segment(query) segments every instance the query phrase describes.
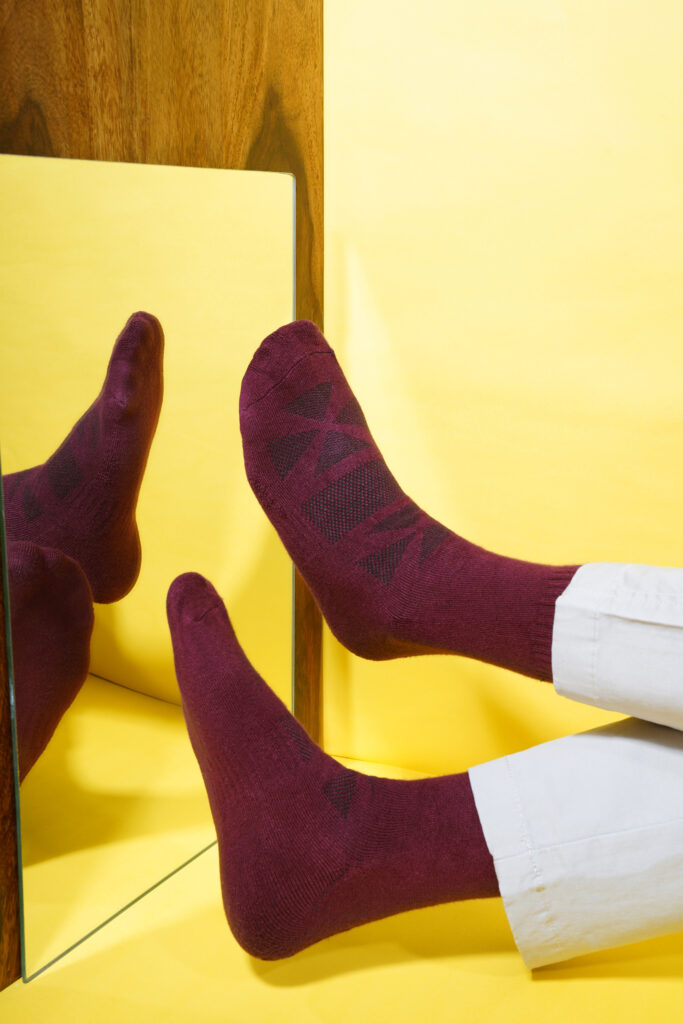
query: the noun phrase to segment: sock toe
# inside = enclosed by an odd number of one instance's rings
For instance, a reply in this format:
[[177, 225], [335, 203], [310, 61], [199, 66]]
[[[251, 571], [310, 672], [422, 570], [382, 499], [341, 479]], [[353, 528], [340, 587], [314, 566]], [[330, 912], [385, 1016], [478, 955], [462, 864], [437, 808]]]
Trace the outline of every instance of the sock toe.
[[88, 625], [90, 633], [94, 620], [93, 599], [91, 590], [86, 576], [81, 567], [75, 560], [57, 549], [44, 547], [41, 552], [45, 569], [51, 575], [55, 586], [64, 594], [64, 606], [65, 618], [74, 617], [82, 628]]
[[248, 367], [242, 383], [239, 407], [241, 412], [245, 411], [280, 383], [297, 362], [313, 354], [334, 356], [333, 351], [315, 324], [306, 320], [299, 320], [283, 326], [265, 338], [257, 350]]
[[188, 572], [177, 577], [170, 586], [167, 597], [167, 614], [172, 627], [199, 621], [214, 608], [223, 608], [223, 604], [217, 592], [211, 583], [199, 573], [193, 572]]
[[7, 550], [8, 570], [12, 577], [25, 586], [25, 593], [32, 593], [41, 586], [41, 574], [45, 567], [45, 552], [49, 550], [29, 541], [16, 541], [8, 543]]
[[141, 344], [145, 344], [156, 352], [163, 346], [164, 336], [160, 321], [151, 313], [141, 310], [133, 313], [127, 320], [115, 344], [112, 355], [120, 354], [121, 350], [127, 347], [134, 348]]
[[114, 346], [108, 368], [105, 389], [113, 401], [123, 408], [136, 410], [143, 399], [160, 383], [164, 344], [164, 335], [160, 322], [151, 314], [139, 310], [129, 317]]

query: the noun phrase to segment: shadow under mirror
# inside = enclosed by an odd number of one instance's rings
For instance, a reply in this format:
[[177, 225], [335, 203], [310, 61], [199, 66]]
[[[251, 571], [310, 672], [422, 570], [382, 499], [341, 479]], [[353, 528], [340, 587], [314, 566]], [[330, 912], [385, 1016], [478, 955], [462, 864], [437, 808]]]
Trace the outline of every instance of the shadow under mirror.
[[[30, 978], [216, 840], [208, 803], [181, 712], [165, 609], [167, 587], [182, 572], [197, 571], [208, 577], [224, 598], [238, 633], [257, 668], [290, 701], [291, 563], [245, 480], [237, 405], [242, 377], [262, 338], [294, 317], [294, 178], [281, 174], [1, 156], [0, 195], [5, 242], [0, 269], [0, 306], [4, 327], [0, 348], [0, 409], [19, 758], [25, 978]], [[141, 551], [139, 576], [132, 509], [139, 484], [136, 515]], [[126, 409], [124, 428], [117, 418], [124, 392]]]

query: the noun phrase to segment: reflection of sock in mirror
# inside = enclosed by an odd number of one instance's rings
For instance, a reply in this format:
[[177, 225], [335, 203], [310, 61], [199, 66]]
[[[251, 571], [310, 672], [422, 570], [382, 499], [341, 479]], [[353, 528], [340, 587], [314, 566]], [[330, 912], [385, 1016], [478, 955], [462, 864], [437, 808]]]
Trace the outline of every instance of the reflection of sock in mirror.
[[286, 957], [325, 937], [398, 912], [444, 902], [499, 895], [496, 874], [482, 832], [467, 773], [409, 781], [375, 778], [347, 769], [318, 748], [248, 662], [239, 645], [222, 602], [209, 582], [194, 573], [179, 577], [170, 588], [167, 605], [177, 673], [188, 730], [205, 781], [218, 838], [224, 907], [235, 937], [248, 952], [265, 960]]
[[377, 660], [417, 654], [454, 652], [496, 664], [539, 679], [551, 680], [551, 646], [555, 601], [568, 585], [577, 567], [542, 565], [501, 556], [473, 544], [431, 518], [404, 493], [388, 469], [330, 346], [312, 322], [300, 321], [282, 327], [263, 341], [247, 369], [242, 385], [240, 409], [245, 465], [250, 484], [296, 565], [310, 587], [333, 633], [353, 653]]
[[110, 602], [123, 597], [135, 583], [140, 567], [140, 545], [135, 516], [137, 498], [160, 411], [163, 388], [162, 374], [163, 332], [156, 318], [142, 311], [131, 316], [115, 343], [101, 393], [55, 452], [44, 464], [3, 477], [8, 540], [27, 540], [63, 551], [80, 564], [88, 579], [95, 601]]
[[20, 779], [24, 778], [44, 749], [63, 715], [78, 693], [88, 673], [90, 640], [93, 624], [92, 598], [87, 579], [77, 563], [59, 551], [30, 543], [9, 541], [7, 547], [15, 698]]

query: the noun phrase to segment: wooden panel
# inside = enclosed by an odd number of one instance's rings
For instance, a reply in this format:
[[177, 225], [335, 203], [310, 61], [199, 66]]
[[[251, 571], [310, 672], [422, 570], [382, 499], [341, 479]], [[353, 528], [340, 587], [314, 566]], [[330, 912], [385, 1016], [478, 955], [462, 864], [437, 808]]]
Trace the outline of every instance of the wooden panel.
[[142, 0], [36, 0], [29, 4], [12, 4], [0, 22], [0, 152], [155, 163], [293, 172], [297, 180], [297, 315], [322, 323], [323, 248], [322, 71], [322, 0], [179, 0], [165, 4], [150, 4]]
[[305, 715], [298, 715], [315, 742], [322, 744], [322, 693], [321, 678], [322, 648], [322, 619], [321, 614], [305, 582], [296, 569], [294, 575], [294, 685], [293, 704], [296, 709], [305, 709]]
[[[323, 328], [323, 155], [322, 0], [178, 0], [160, 5], [141, 0], [36, 0], [0, 6], [0, 153], [291, 172], [297, 181], [297, 317], [311, 319]], [[320, 616], [303, 580], [295, 586], [295, 714], [315, 739], [320, 738]], [[0, 757], [7, 757], [7, 747], [0, 748]]]

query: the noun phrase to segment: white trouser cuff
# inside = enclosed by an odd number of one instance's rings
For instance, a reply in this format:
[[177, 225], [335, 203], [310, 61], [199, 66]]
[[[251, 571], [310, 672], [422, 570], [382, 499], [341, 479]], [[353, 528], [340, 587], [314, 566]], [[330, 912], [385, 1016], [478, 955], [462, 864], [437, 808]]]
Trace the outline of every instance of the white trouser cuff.
[[559, 739], [470, 769], [469, 775], [486, 842], [494, 860], [501, 895], [516, 944], [527, 967], [533, 968], [594, 951], [683, 930], [683, 733], [632, 718], [591, 731]]
[[637, 717], [683, 730], [683, 573], [681, 569], [617, 563], [589, 563], [580, 567], [556, 603], [552, 644], [552, 667], [555, 690], [560, 694], [583, 703]]

